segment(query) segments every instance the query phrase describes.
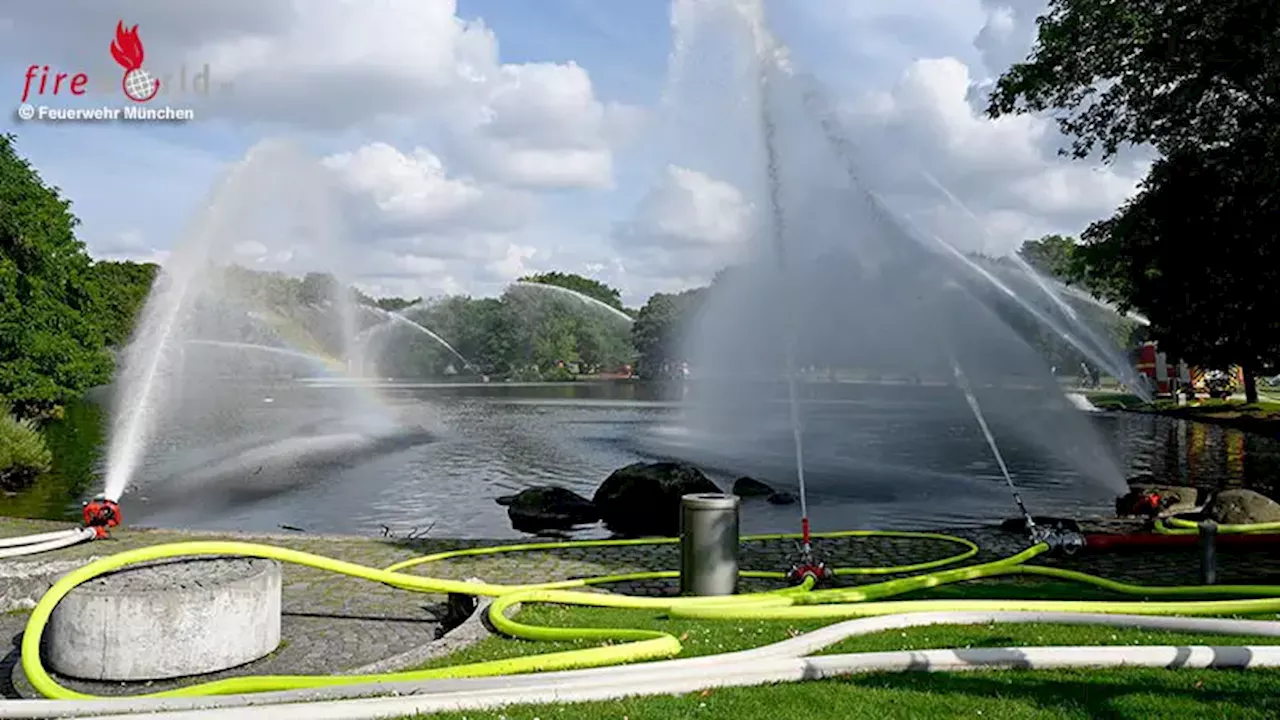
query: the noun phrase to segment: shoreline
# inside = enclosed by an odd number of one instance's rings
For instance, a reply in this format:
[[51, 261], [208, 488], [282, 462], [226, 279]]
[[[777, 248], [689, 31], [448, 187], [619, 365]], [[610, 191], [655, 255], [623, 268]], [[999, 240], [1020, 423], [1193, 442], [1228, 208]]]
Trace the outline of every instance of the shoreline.
[[1264, 401], [1251, 405], [1236, 401], [1206, 400], [1180, 405], [1172, 400], [1161, 399], [1153, 403], [1146, 403], [1136, 396], [1122, 392], [1081, 390], [1088, 401], [1100, 410], [1126, 412], [1163, 416], [1221, 426], [1280, 440], [1280, 403]]

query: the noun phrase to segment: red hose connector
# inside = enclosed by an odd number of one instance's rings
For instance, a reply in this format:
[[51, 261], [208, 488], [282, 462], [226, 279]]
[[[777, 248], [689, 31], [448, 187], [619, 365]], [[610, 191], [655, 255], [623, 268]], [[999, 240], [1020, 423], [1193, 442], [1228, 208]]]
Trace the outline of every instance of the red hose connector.
[[85, 503], [83, 507], [83, 518], [85, 526], [93, 528], [97, 539], [107, 538], [109, 528], [119, 525], [122, 516], [117, 503], [104, 497], [98, 497]]

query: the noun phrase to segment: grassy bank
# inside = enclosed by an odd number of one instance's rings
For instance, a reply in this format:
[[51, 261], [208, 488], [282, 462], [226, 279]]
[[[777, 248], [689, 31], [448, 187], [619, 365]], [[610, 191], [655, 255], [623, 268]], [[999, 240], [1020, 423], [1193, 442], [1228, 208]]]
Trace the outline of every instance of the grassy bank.
[[[432, 720], [470, 718], [580, 718], [773, 720], [777, 718], [930, 718], [961, 717], [1036, 718], [1149, 718], [1172, 717], [1267, 718], [1280, 716], [1280, 673], [1266, 670], [1234, 671], [1111, 669], [1095, 671], [984, 671], [949, 674], [872, 674], [815, 682], [708, 691], [687, 695], [567, 705], [546, 705], [434, 715]], [[342, 668], [342, 653], [373, 631], [370, 619], [405, 617], [428, 597], [298, 566], [285, 565], [282, 587], [284, 607], [296, 623], [299, 616], [323, 616], [330, 626], [350, 614], [364, 624], [343, 626], [329, 636], [310, 631], [287, 639], [290, 649], [325, 657], [322, 668], [278, 668], [282, 674], [328, 673]], [[1040, 625], [942, 626], [889, 631], [846, 640], [825, 650], [825, 654], [958, 647], [1109, 645], [1232, 645], [1280, 643], [1280, 639], [1244, 638], [1083, 626]], [[699, 621], [669, 618], [660, 612], [533, 604], [523, 608], [519, 619], [532, 625], [658, 629], [680, 639], [683, 657], [714, 654], [760, 646], [820, 627], [823, 622]], [[631, 561], [605, 552], [463, 557], [431, 565], [419, 574], [454, 578], [481, 577], [494, 582], [525, 582], [617, 572]], [[267, 542], [379, 567], [420, 554], [466, 544], [445, 539], [409, 542], [378, 538], [316, 536], [300, 533], [259, 538]], [[1011, 598], [1113, 599], [1123, 597], [1083, 585], [1035, 578], [1002, 578], [931, 588], [903, 598]], [[246, 535], [124, 528], [113, 531], [112, 539], [58, 551], [47, 559], [82, 559], [158, 543], [219, 537], [243, 540], [260, 539]], [[440, 666], [591, 647], [601, 641], [532, 642], [493, 636], [425, 666]], [[0, 537], [59, 529], [64, 524], [0, 518]], [[640, 550], [643, 564], [664, 563], [651, 548]], [[1120, 578], [1091, 562], [1089, 569]], [[1251, 576], [1262, 571], [1249, 562]], [[1258, 619], [1277, 620], [1273, 613]]]
[[1120, 393], [1098, 392], [1086, 392], [1085, 395], [1093, 405], [1105, 410], [1120, 410], [1152, 413], [1227, 426], [1246, 431], [1280, 438], [1280, 400], [1267, 399], [1253, 404], [1232, 400], [1201, 400], [1179, 406], [1176, 401], [1162, 398], [1148, 404], [1135, 395]]
[[[1280, 714], [1280, 671], [1159, 670], [1128, 668], [1087, 671], [999, 671], [935, 674], [878, 673], [822, 681], [712, 690], [683, 695], [573, 704], [510, 707], [493, 711], [471, 711], [417, 716], [429, 720], [564, 718], [625, 718], [629, 720], [685, 718], [749, 720], [836, 718], [937, 718], [960, 717], [1021, 718], [1271, 718]], [[846, 639], [819, 654], [958, 648], [1094, 645], [1211, 645], [1280, 644], [1280, 638], [1248, 638], [1087, 626], [1028, 625], [938, 626], [887, 631]], [[642, 628], [666, 631], [681, 639], [684, 658], [758, 647], [821, 627], [821, 622], [697, 621], [670, 619], [645, 611], [534, 606], [520, 612], [520, 619], [531, 624], [604, 628]], [[953, 598], [970, 597], [1111, 599], [1116, 596], [1068, 583], [1002, 579], [931, 589], [908, 597]], [[590, 643], [531, 643], [494, 636], [430, 666], [448, 665], [586, 647]]]
[[1119, 670], [1033, 671], [999, 671], [941, 674], [872, 674], [784, 685], [721, 689], [686, 695], [563, 705], [517, 706], [495, 711], [471, 711], [417, 717], [432, 720], [550, 720], [554, 719], [631, 720], [908, 720], [954, 718], [990, 718], [1002, 720], [1064, 720], [1106, 718], [1113, 720], [1154, 720], [1164, 718], [1213, 718], [1237, 720], [1267, 720], [1280, 716], [1280, 703], [1274, 694], [1280, 686], [1280, 674], [1273, 670], [1230, 671], [1125, 669]]

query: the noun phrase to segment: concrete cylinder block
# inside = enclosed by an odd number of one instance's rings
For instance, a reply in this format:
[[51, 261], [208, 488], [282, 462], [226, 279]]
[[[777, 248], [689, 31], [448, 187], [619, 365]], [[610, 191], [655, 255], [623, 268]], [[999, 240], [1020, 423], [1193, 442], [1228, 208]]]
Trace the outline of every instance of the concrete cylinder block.
[[159, 561], [110, 573], [73, 589], [54, 609], [46, 633], [45, 659], [53, 671], [72, 678], [102, 681], [136, 681], [165, 679], [215, 672], [245, 664], [273, 652], [280, 643], [281, 613], [281, 571], [278, 562], [253, 558], [210, 558]]

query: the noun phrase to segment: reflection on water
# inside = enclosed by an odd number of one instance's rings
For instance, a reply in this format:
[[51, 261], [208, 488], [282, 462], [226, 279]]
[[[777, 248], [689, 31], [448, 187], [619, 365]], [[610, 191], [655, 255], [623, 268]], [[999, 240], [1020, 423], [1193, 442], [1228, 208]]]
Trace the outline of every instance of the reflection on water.
[[[430, 430], [430, 442], [396, 444], [361, 457], [336, 458], [318, 466], [247, 472], [233, 481], [243, 484], [278, 482], [273, 472], [292, 473], [284, 491], [214, 511], [212, 503], [193, 498], [189, 507], [160, 506], [149, 495], [213, 458], [247, 452], [214, 437], [227, 418], [210, 418], [198, 436], [168, 437], [147, 462], [136, 486], [122, 500], [128, 521], [155, 525], [269, 531], [285, 524], [315, 532], [377, 533], [383, 524], [399, 530], [432, 525], [432, 536], [515, 537], [502, 508], [492, 498], [534, 485], [555, 483], [588, 496], [611, 471], [627, 463], [667, 456], [696, 458], [727, 488], [737, 474], [752, 473], [781, 487], [789, 486], [787, 436], [763, 437], [752, 457], [718, 457], [680, 427], [679, 387], [634, 383], [585, 383], [515, 387], [497, 383], [473, 386], [439, 385], [385, 389], [395, 415], [403, 422]], [[814, 391], [807, 431], [831, 451], [814, 459], [810, 511], [816, 529], [860, 527], [913, 528], [985, 523], [1013, 516], [1014, 507], [971, 419], [938, 410], [925, 390], [827, 385]], [[1089, 413], [1089, 420], [1130, 475], [1151, 474], [1165, 482], [1214, 488], [1246, 486], [1273, 495], [1280, 465], [1280, 442], [1228, 429], [1150, 415]], [[90, 478], [102, 439], [101, 412], [89, 404], [71, 408], [64, 421], [50, 428], [59, 469], [29, 491], [0, 499], [0, 512], [25, 516], [74, 517], [81, 499], [99, 489], [100, 480]], [[1001, 447], [1033, 513], [1097, 516], [1111, 512], [1113, 497], [1030, 448], [1007, 442]], [[322, 421], [323, 393], [352, 391], [338, 386], [277, 389], [238, 421], [244, 427], [306, 427]], [[791, 531], [797, 526], [798, 508], [751, 502], [744, 508], [744, 532]], [[603, 535], [602, 529], [582, 530], [584, 536]]]

